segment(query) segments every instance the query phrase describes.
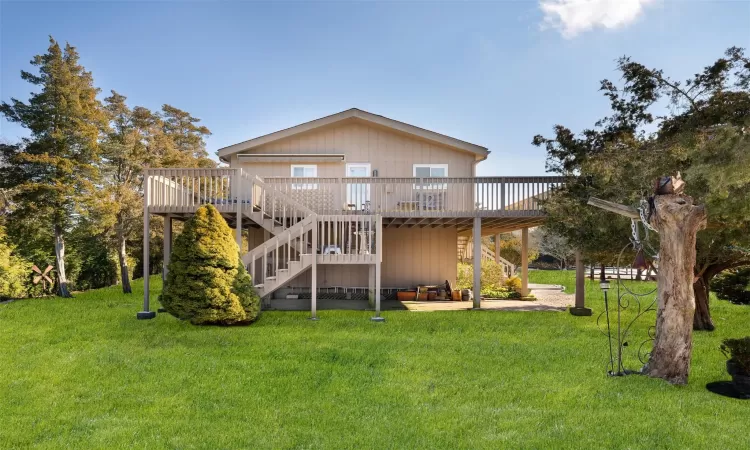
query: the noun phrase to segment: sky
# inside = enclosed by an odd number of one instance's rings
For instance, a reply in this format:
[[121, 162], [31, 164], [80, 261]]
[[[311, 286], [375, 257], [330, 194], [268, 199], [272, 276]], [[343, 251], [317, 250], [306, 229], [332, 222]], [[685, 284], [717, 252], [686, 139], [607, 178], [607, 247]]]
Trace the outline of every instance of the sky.
[[[683, 80], [715, 60], [730, 46], [750, 47], [750, 0], [716, 1], [672, 0], [560, 0], [429, 2], [281, 2], [123, 1], [49, 2], [0, 0], [0, 100], [27, 99], [34, 87], [20, 79], [20, 70], [31, 71], [30, 58], [47, 50], [49, 36], [77, 47], [83, 65], [92, 72], [103, 99], [113, 89], [128, 97], [128, 104], [157, 110], [165, 103], [189, 111], [213, 132], [206, 145], [212, 156], [220, 148], [354, 107], [487, 147], [493, 153], [477, 168], [480, 176], [544, 175], [546, 152], [530, 144], [535, 134], [551, 135], [553, 125], [562, 124], [578, 132], [606, 114], [609, 106], [598, 90], [600, 79], [618, 79], [614, 60], [624, 55]], [[13, 142], [26, 134], [25, 130], [0, 118], [0, 137]]]

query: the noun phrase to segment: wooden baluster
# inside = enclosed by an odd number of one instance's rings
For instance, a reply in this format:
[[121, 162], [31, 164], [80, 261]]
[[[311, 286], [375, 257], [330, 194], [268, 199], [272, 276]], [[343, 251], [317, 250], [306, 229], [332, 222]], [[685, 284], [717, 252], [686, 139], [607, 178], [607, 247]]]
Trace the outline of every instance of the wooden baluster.
[[262, 267], [261, 271], [262, 275], [263, 283], [264, 285], [267, 275], [267, 245], [263, 246]]

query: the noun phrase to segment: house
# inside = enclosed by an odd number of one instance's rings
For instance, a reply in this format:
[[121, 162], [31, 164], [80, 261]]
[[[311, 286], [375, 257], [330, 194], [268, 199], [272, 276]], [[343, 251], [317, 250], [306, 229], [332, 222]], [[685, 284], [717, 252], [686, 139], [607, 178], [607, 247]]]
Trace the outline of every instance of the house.
[[[165, 272], [169, 258], [172, 221], [188, 218], [204, 202], [215, 205], [235, 230], [243, 261], [266, 304], [287, 293], [306, 291], [312, 296], [312, 313], [314, 318], [318, 293], [331, 290], [368, 292], [379, 316], [381, 295], [421, 284], [456, 284], [458, 256], [472, 255], [476, 265], [482, 257], [497, 258], [491, 249], [482, 248], [480, 236], [523, 229], [523, 242], [527, 242], [528, 228], [539, 225], [544, 218], [538, 202], [563, 180], [558, 177], [476, 177], [476, 166], [488, 157], [488, 148], [354, 108], [223, 148], [217, 154], [229, 168], [207, 169], [148, 169], [144, 175], [145, 229], [148, 230], [150, 214], [165, 216]], [[523, 290], [527, 289], [527, 260], [521, 266]], [[475, 306], [480, 306], [478, 270], [475, 282]], [[474, 251], [465, 251], [471, 239]], [[144, 251], [148, 257], [148, 242], [144, 242]]]

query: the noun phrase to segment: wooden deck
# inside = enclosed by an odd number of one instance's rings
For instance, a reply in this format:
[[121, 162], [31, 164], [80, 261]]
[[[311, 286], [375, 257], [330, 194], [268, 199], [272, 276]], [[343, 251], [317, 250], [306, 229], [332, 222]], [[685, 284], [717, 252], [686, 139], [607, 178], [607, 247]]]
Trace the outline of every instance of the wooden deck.
[[[146, 173], [149, 194], [145, 204], [151, 214], [190, 215], [202, 204], [213, 204], [221, 213], [234, 214], [264, 205], [283, 208], [287, 206], [276, 204], [272, 192], [279, 192], [318, 214], [339, 215], [382, 215], [385, 226], [471, 226], [465, 219], [477, 217], [499, 219], [486, 222], [504, 228], [532, 226], [541, 222], [544, 215], [540, 204], [564, 181], [561, 177], [491, 177], [457, 178], [267, 178], [261, 181], [273, 189], [261, 193], [252, 183], [256, 178], [240, 169], [150, 169]], [[297, 214], [304, 215], [304, 211], [284, 211], [279, 214]]]

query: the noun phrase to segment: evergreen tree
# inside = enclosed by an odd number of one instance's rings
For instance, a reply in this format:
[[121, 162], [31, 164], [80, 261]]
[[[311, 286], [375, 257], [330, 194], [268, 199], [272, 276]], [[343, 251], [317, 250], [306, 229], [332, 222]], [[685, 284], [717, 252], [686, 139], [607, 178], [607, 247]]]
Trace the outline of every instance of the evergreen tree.
[[198, 125], [200, 121], [189, 113], [167, 104], [163, 104], [160, 116], [162, 136], [156, 136], [157, 146], [160, 152], [161, 167], [204, 167], [208, 168], [215, 167], [215, 162], [208, 158], [208, 154], [205, 148], [205, 138], [212, 135], [207, 127]]
[[203, 205], [185, 224], [182, 233], [176, 238], [170, 263], [168, 275], [160, 300], [163, 307], [171, 314], [183, 320], [189, 320], [194, 324], [216, 324], [227, 325], [249, 323], [256, 319], [260, 311], [260, 299], [254, 291], [250, 277], [241, 261], [238, 248], [231, 230], [216, 208], [211, 205]]
[[30, 131], [31, 137], [23, 140], [22, 147], [10, 156], [9, 165], [0, 169], [4, 184], [12, 184], [15, 188], [14, 201], [18, 205], [14, 215], [31, 217], [53, 229], [59, 292], [62, 297], [69, 297], [65, 267], [65, 235], [73, 224], [72, 219], [75, 213], [80, 213], [98, 178], [98, 137], [107, 120], [96, 96], [99, 90], [94, 87], [92, 75], [79, 64], [79, 57], [75, 48], [66, 43], [64, 51], [51, 36], [47, 54], [35, 56], [31, 63], [38, 68], [38, 74], [21, 71], [21, 78], [42, 89], [32, 94], [27, 104], [16, 99], [0, 104], [0, 112], [10, 121], [19, 123]]
[[[684, 82], [673, 80], [660, 70], [648, 68], [627, 58], [618, 60], [618, 70], [622, 73], [623, 87], [606, 80], [602, 81], [601, 89], [610, 101], [612, 113], [578, 136], [563, 126], [556, 126], [554, 138], [534, 137], [534, 143], [547, 148], [549, 169], [569, 177], [569, 183], [544, 205], [549, 214], [548, 226], [567, 237], [572, 242], [598, 251], [628, 237], [626, 221], [613, 219], [610, 213], [585, 205], [589, 197], [594, 196], [624, 204], [633, 204], [653, 193], [655, 178], [681, 172], [687, 183], [686, 193], [693, 197], [696, 204], [705, 204], [708, 212], [708, 227], [698, 234], [694, 286], [696, 305], [694, 324], [695, 330], [713, 330], [708, 301], [708, 289], [713, 278], [721, 272], [750, 264], [750, 163], [750, 61], [739, 48], [729, 48], [725, 55]], [[666, 116], [658, 117], [651, 111], [665, 99], [671, 108]]]

